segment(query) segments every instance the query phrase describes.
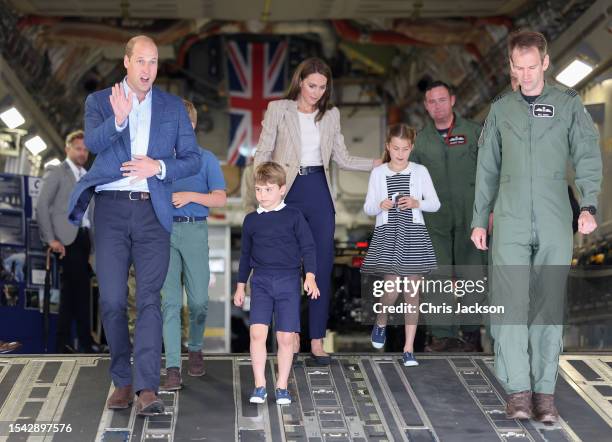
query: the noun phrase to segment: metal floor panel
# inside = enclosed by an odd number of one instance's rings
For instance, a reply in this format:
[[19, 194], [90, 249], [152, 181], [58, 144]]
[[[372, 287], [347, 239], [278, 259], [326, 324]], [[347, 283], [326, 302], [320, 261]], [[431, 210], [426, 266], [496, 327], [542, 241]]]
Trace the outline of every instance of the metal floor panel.
[[[583, 441], [592, 442], [612, 440], [612, 355], [562, 355], [556, 397], [562, 419], [558, 425], [544, 425], [534, 421], [506, 420], [504, 413], [505, 396], [492, 372], [493, 357], [468, 355], [420, 355], [418, 367], [403, 367], [400, 354], [373, 354], [337, 354], [330, 367], [313, 366], [308, 358], [301, 357], [291, 373], [289, 389], [294, 399], [293, 405], [278, 407], [274, 401], [274, 360], [270, 359], [266, 372], [268, 384], [268, 402], [261, 405], [250, 405], [248, 398], [253, 386], [253, 377], [248, 355], [205, 356], [206, 375], [198, 378], [184, 376], [184, 389], [177, 392], [160, 392], [168, 410], [165, 415], [143, 419], [135, 416], [132, 409], [114, 412], [105, 409], [105, 401], [112, 390], [108, 373], [110, 359], [106, 356], [64, 357], [60, 356], [0, 357], [0, 441], [188, 441], [195, 440], [218, 441], [314, 442], [367, 441]], [[34, 424], [54, 424], [61, 426], [44, 434], [16, 432], [17, 424], [32, 431]]]

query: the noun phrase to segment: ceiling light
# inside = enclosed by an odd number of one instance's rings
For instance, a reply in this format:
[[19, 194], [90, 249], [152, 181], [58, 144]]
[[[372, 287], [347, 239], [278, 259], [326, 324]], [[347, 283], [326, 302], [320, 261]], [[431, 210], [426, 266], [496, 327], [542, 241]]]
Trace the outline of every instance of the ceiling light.
[[39, 153], [43, 151], [47, 148], [47, 144], [43, 141], [41, 137], [37, 135], [32, 138], [24, 142], [25, 147], [34, 155], [38, 155]]
[[565, 86], [572, 87], [579, 83], [583, 79], [590, 73], [592, 72], [594, 68], [581, 60], [575, 59], [564, 69], [555, 77], [557, 81], [565, 85]]
[[53, 159], [49, 161], [44, 164], [44, 168], [46, 168], [50, 166], [57, 166], [61, 164], [61, 162], [59, 159], [55, 158], [53, 158]]
[[25, 119], [21, 114], [15, 107], [12, 107], [4, 112], [0, 113], [0, 118], [5, 124], [9, 129], [13, 129], [25, 123]]

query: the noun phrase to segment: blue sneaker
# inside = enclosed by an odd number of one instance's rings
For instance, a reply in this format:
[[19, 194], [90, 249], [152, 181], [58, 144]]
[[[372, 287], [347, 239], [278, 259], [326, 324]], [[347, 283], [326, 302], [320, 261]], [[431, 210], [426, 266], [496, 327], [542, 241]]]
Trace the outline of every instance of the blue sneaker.
[[277, 388], [275, 392], [276, 398], [276, 404], [281, 405], [287, 405], [291, 404], [292, 400], [291, 396], [288, 390], [287, 389], [283, 389]]
[[402, 357], [404, 366], [417, 366], [419, 365], [413, 353], [409, 352], [404, 352]]
[[267, 397], [266, 387], [256, 387], [253, 391], [250, 397], [250, 403], [259, 404], [260, 404], [264, 403]]
[[383, 348], [386, 340], [386, 327], [381, 327], [375, 324], [372, 331], [371, 337], [371, 341], [374, 348], [379, 349]]

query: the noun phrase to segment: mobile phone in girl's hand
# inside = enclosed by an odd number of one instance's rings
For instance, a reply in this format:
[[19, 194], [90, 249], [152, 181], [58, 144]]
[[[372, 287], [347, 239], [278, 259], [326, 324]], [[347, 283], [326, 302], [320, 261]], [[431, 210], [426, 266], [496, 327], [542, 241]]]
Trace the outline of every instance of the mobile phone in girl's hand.
[[411, 196], [407, 193], [406, 193], [399, 192], [395, 194], [395, 198], [394, 202], [395, 202], [396, 211], [399, 211], [403, 209], [399, 208], [400, 199], [404, 197], [408, 197]]

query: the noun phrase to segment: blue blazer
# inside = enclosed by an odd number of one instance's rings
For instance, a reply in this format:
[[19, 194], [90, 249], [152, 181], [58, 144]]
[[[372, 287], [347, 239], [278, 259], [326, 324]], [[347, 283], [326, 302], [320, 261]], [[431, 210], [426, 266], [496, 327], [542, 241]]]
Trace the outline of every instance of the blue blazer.
[[[172, 220], [171, 185], [175, 180], [199, 173], [201, 157], [194, 132], [182, 100], [178, 97], [154, 87], [152, 91], [152, 101], [150, 133], [147, 155], [151, 158], [165, 161], [166, 175], [163, 181], [154, 176], [147, 179], [152, 202], [156, 214], [161, 224], [170, 233], [172, 229]], [[111, 87], [88, 95], [85, 104], [85, 144], [90, 151], [97, 155], [91, 168], [78, 182], [70, 198], [68, 212], [70, 222], [79, 226], [96, 186], [112, 182], [124, 178], [120, 170], [121, 164], [131, 159], [131, 149], [129, 125], [121, 132], [116, 131], [114, 114], [110, 103]]]

